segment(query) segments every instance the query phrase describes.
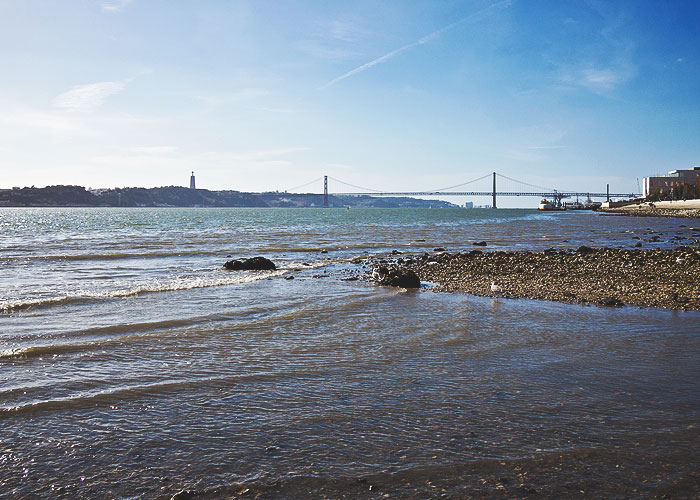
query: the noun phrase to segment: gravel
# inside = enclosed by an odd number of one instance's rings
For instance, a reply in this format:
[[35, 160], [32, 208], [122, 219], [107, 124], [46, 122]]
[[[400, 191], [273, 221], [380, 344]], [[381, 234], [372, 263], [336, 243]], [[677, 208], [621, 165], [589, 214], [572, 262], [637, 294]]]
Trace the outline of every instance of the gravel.
[[[576, 250], [566, 251], [546, 250], [542, 253], [502, 251], [426, 254], [410, 257], [382, 259], [382, 264], [412, 270], [424, 281], [438, 283], [432, 290], [446, 292], [461, 292], [479, 296], [496, 296], [535, 299], [613, 307], [629, 305], [686, 310], [700, 310], [700, 249], [689, 247], [678, 247], [674, 249], [626, 249], [581, 247]], [[496, 283], [498, 291], [492, 291], [491, 283]], [[369, 261], [370, 265], [377, 265], [375, 261]]]

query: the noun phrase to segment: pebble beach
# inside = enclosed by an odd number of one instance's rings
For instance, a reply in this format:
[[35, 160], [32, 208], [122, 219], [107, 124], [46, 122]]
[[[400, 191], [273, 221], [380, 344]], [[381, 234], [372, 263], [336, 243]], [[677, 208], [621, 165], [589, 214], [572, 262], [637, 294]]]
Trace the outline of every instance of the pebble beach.
[[395, 256], [381, 260], [382, 265], [410, 269], [418, 275], [421, 281], [435, 283], [435, 291], [461, 292], [479, 296], [496, 296], [534, 299], [605, 306], [629, 305], [686, 310], [700, 310], [700, 250], [692, 247], [681, 247], [673, 249], [630, 249], [594, 248], [582, 246], [575, 250], [546, 250], [542, 252], [495, 251], [487, 252], [479, 250], [455, 253], [439, 252], [411, 257]]

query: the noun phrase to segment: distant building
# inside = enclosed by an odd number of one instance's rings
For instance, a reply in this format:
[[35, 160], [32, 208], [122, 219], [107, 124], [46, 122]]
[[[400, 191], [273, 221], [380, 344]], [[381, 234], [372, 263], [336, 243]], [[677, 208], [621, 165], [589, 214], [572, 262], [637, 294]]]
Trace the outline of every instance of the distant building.
[[194, 172], [191, 173], [190, 182], [190, 189], [195, 190], [196, 188], [195, 181], [195, 177]]
[[688, 170], [674, 170], [669, 172], [664, 176], [644, 177], [643, 196], [647, 198], [653, 197], [662, 199], [671, 198], [675, 199], [690, 198], [688, 199], [697, 198], [700, 193], [700, 166], [696, 166]]

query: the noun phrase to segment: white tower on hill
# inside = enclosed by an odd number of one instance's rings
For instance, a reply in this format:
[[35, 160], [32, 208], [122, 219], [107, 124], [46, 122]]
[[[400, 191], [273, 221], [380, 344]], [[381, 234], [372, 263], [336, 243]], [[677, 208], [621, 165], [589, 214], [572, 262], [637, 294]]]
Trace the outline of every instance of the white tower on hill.
[[190, 182], [190, 186], [189, 186], [192, 190], [196, 189], [195, 182], [195, 177], [194, 172], [191, 173]]

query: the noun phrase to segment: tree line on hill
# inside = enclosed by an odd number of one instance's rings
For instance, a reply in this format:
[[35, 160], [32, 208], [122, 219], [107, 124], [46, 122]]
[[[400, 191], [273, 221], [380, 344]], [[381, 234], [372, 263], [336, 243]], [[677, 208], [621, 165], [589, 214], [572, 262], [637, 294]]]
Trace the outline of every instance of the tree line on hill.
[[[0, 206], [27, 207], [301, 207], [323, 207], [323, 194], [296, 194], [281, 192], [249, 193], [229, 190], [215, 191], [204, 189], [193, 189], [177, 186], [150, 188], [121, 188], [89, 190], [81, 186], [67, 185], [59, 185], [40, 188], [32, 187], [5, 189], [0, 189]], [[341, 207], [393, 208], [402, 207], [424, 208], [431, 206], [437, 208], [455, 207], [452, 203], [436, 200], [427, 200], [405, 197], [382, 197], [329, 195], [329, 206]]]

